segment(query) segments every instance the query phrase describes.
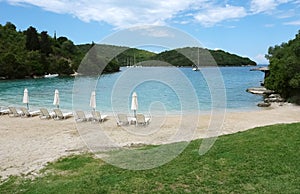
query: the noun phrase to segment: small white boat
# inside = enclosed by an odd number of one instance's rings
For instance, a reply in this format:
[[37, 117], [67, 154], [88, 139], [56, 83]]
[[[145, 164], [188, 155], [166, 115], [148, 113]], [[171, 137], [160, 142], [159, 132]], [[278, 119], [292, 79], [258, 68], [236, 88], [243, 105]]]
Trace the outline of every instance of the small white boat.
[[74, 73], [69, 76], [79, 76], [81, 74], [77, 72]]
[[50, 74], [50, 73], [46, 75], [45, 74], [44, 78], [51, 78], [59, 76], [59, 74]]
[[195, 71], [199, 71], [199, 68], [197, 67], [193, 67], [192, 70]]

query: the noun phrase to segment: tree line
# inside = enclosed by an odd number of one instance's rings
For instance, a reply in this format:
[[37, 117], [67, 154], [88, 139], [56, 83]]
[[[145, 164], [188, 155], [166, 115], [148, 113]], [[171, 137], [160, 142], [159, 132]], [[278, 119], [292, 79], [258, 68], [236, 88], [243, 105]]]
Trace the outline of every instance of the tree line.
[[269, 89], [274, 90], [279, 93], [285, 98], [289, 101], [294, 102], [300, 104], [300, 29], [294, 39], [280, 45], [276, 45], [272, 47], [269, 47], [268, 52], [266, 56], [270, 63], [269, 67], [270, 69], [270, 74], [265, 80], [265, 86]]
[[31, 26], [26, 30], [22, 32], [16, 30], [16, 26], [8, 21], [4, 26], [0, 25], [0, 76], [10, 79], [21, 78], [32, 76], [41, 76], [47, 73], [56, 73], [68, 75], [74, 73], [82, 56], [78, 48], [73, 43], [73, 42], [65, 37], [54, 38], [50, 37], [46, 31], [38, 33], [36, 29]]
[[[52, 38], [47, 31], [38, 32], [35, 28], [31, 26], [27, 29], [23, 31], [17, 31], [16, 26], [8, 21], [4, 26], [0, 25], [0, 78], [5, 79], [17, 79], [29, 77], [38, 77], [47, 74], [52, 74], [57, 73], [61, 75], [69, 75], [77, 72], [82, 74], [97, 75], [101, 73], [119, 72], [120, 66], [124, 66], [133, 65], [140, 62], [147, 61], [155, 61], [147, 65], [158, 66], [169, 64], [175, 66], [193, 66], [195, 61], [201, 63], [201, 65], [208, 66], [212, 63], [222, 66], [232, 66], [255, 65], [257, 64], [248, 58], [245, 58], [219, 50], [215, 51], [195, 47], [193, 48], [188, 47], [165, 51], [158, 54], [149, 51], [133, 48], [124, 47], [120, 46], [91, 44], [76, 45], [65, 36], [56, 37], [56, 33]], [[199, 51], [205, 55], [199, 57]], [[209, 58], [206, 54], [209, 53]], [[156, 61], [162, 61], [161, 63]]]
[[[31, 26], [26, 31], [17, 31], [15, 25], [9, 22], [4, 25], [0, 25], [0, 77], [4, 79], [16, 79], [29, 77], [42, 76], [46, 74], [50, 74], [57, 73], [61, 75], [69, 75], [74, 73], [77, 71], [80, 64], [85, 55], [94, 44], [89, 44], [80, 47], [67, 38], [62, 36], [57, 38], [55, 34], [54, 37], [49, 36], [47, 31], [38, 32], [35, 28]], [[104, 72], [114, 72], [119, 70], [119, 66], [115, 64], [111, 65], [110, 63], [104, 70]]]

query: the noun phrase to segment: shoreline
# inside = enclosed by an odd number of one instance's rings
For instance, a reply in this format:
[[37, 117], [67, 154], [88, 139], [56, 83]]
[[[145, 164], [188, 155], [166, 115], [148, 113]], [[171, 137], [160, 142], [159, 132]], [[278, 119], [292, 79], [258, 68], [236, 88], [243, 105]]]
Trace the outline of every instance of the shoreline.
[[[179, 111], [171, 110], [152, 112], [147, 111], [143, 110], [139, 110], [138, 112], [145, 115], [152, 116], [152, 115], [159, 116], [164, 116], [168, 115], [172, 116], [189, 115], [195, 115], [193, 114], [204, 115], [211, 114], [212, 110], [213, 109], [203, 109], [201, 110], [181, 110]], [[251, 106], [253, 107], [237, 108], [233, 107], [221, 109], [216, 108], [212, 111], [217, 112], [233, 113], [236, 112], [250, 112], [263, 110], [269, 108], [273, 108], [271, 107], [259, 107], [256, 105]], [[132, 116], [133, 114], [133, 110], [115, 112], [111, 110], [109, 111], [101, 110], [95, 109], [101, 113], [101, 114], [113, 117], [118, 113], [124, 113], [128, 115], [128, 116]], [[87, 114], [91, 114], [92, 109], [91, 108], [85, 109], [70, 109], [62, 107], [58, 107], [60, 108], [62, 112], [74, 112], [79, 110], [83, 111]], [[42, 108], [45, 108], [50, 112], [57, 108], [56, 107], [36, 106], [32, 106], [31, 104], [30, 109], [30, 111], [39, 111], [41, 107]], [[26, 105], [7, 105], [0, 107], [0, 111], [1, 109], [8, 109], [8, 107], [14, 107], [18, 109], [26, 107]], [[286, 103], [284, 104], [288, 104], [290, 103]]]
[[[63, 156], [90, 151], [87, 147], [92, 148], [96, 145], [105, 151], [110, 149], [114, 146], [121, 147], [142, 144], [150, 144], [154, 145], [165, 144], [182, 141], [189, 141], [202, 138], [225, 135], [247, 130], [257, 127], [282, 123], [289, 123], [300, 122], [300, 106], [289, 104], [285, 104], [282, 106], [273, 103], [271, 107], [253, 111], [233, 112], [229, 111], [219, 115], [216, 112], [213, 116], [209, 114], [189, 115], [168, 115], [164, 117], [154, 116], [149, 126], [145, 127], [137, 127], [133, 125], [125, 127], [117, 127], [115, 118], [110, 116], [108, 120], [100, 124], [82, 123], [75, 123], [74, 118], [60, 121], [48, 120], [41, 120], [37, 117], [27, 118], [10, 118], [6, 115], [0, 116], [0, 140], [2, 145], [0, 149], [0, 175], [3, 180], [10, 175], [30, 174], [34, 175], [49, 162], [51, 162]], [[208, 130], [208, 126], [217, 126], [212, 130]], [[99, 137], [102, 141], [99, 145]]]

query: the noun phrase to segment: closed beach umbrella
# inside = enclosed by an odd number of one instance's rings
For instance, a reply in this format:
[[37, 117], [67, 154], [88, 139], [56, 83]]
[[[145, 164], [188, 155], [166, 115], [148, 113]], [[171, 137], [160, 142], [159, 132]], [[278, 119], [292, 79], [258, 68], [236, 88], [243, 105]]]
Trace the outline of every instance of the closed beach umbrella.
[[95, 110], [96, 108], [96, 93], [94, 90], [91, 94], [90, 101], [90, 107], [94, 108], [92, 109]]
[[137, 95], [135, 91], [132, 95], [131, 110], [135, 111], [134, 112], [134, 116], [136, 117], [136, 111], [138, 108], [138, 104]]
[[24, 90], [23, 101], [23, 103], [27, 104], [27, 109], [29, 109], [29, 100], [28, 91], [26, 87]]
[[58, 106], [56, 107], [59, 108], [60, 99], [59, 98], [59, 91], [56, 89], [55, 91], [53, 105], [54, 105]]

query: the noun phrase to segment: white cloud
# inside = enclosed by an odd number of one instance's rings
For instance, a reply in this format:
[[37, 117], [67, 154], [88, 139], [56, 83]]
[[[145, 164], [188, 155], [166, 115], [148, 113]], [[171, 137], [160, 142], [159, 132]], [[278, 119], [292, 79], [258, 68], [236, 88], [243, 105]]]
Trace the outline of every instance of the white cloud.
[[284, 25], [291, 25], [296, 26], [300, 26], [300, 20], [295, 20], [297, 21], [285, 22]]
[[64, 1], [56, 0], [51, 0], [46, 3], [47, 2], [36, 0], [7, 0], [10, 4], [15, 5], [26, 5], [28, 4], [37, 6], [42, 8], [48, 11], [50, 11], [58, 13], [64, 12], [62, 11], [65, 10], [65, 3]]
[[146, 24], [149, 25], [155, 25], [164, 24], [166, 20], [171, 19], [175, 15], [181, 11], [188, 9], [189, 6], [197, 0], [170, 0], [158, 1], [146, 0], [142, 1], [138, 0], [131, 0], [130, 2], [121, 0], [58, 0], [50, 0], [46, 1], [34, 0], [6, 0], [10, 3], [16, 5], [24, 5], [28, 4], [40, 7], [45, 10], [63, 14], [70, 14], [86, 22], [93, 21], [105, 22], [119, 28], [126, 28], [130, 26]]
[[[225, 5], [225, 4], [231, 1], [209, 0], [165, 0], [161, 1], [145, 0], [131, 0], [130, 2], [123, 0], [49, 0], [45, 1], [41, 0], [0, 0], [1, 1], [5, 1], [13, 5], [24, 6], [33, 5], [41, 8], [45, 10], [61, 14], [69, 14], [83, 21], [88, 22], [93, 21], [104, 22], [118, 28], [126, 28], [141, 25], [163, 25], [171, 22], [183, 25], [192, 22], [196, 22], [208, 27], [229, 20], [237, 20], [251, 14], [270, 13], [278, 8], [281, 4], [290, 3], [300, 5], [300, 0], [250, 0], [250, 3], [243, 3], [243, 6]], [[289, 14], [282, 14], [281, 17], [289, 17], [294, 12], [290, 11]]]
[[263, 12], [267, 13], [271, 13], [273, 11], [277, 9], [277, 7], [281, 5], [286, 3], [293, 2], [293, 0], [251, 0], [250, 7], [250, 11], [255, 14], [261, 13]]
[[292, 10], [284, 10], [284, 12], [281, 12], [277, 17], [277, 18], [282, 19], [290, 18], [296, 16], [297, 15], [295, 10], [291, 9]]
[[247, 13], [244, 7], [240, 7], [227, 5], [224, 7], [213, 7], [195, 15], [195, 19], [205, 26], [212, 26], [220, 22], [231, 19], [236, 19], [245, 17], [247, 14]]
[[[183, 23], [194, 18], [198, 21], [205, 25], [217, 23], [228, 19], [239, 18], [245, 16], [245, 9], [242, 7], [238, 7], [230, 6], [214, 8], [215, 5], [208, 0], [166, 0], [162, 1], [144, 0], [131, 0], [130, 2], [121, 0], [50, 0], [46, 1], [36, 0], [7, 0], [10, 4], [17, 5], [32, 5], [40, 7], [45, 10], [62, 14], [69, 14], [74, 16], [85, 22], [94, 21], [105, 22], [119, 28], [125, 28], [140, 25], [161, 25], [166, 23], [166, 21], [170, 21], [178, 19], [177, 17], [184, 13], [187, 18], [183, 18]], [[205, 16], [201, 14], [201, 10], [207, 10], [209, 11], [204, 11], [210, 15]]]
[[254, 13], [266, 12], [267, 11], [273, 10], [275, 9], [277, 5], [275, 1], [276, 0], [252, 0], [251, 3], [251, 5], [250, 10]]

